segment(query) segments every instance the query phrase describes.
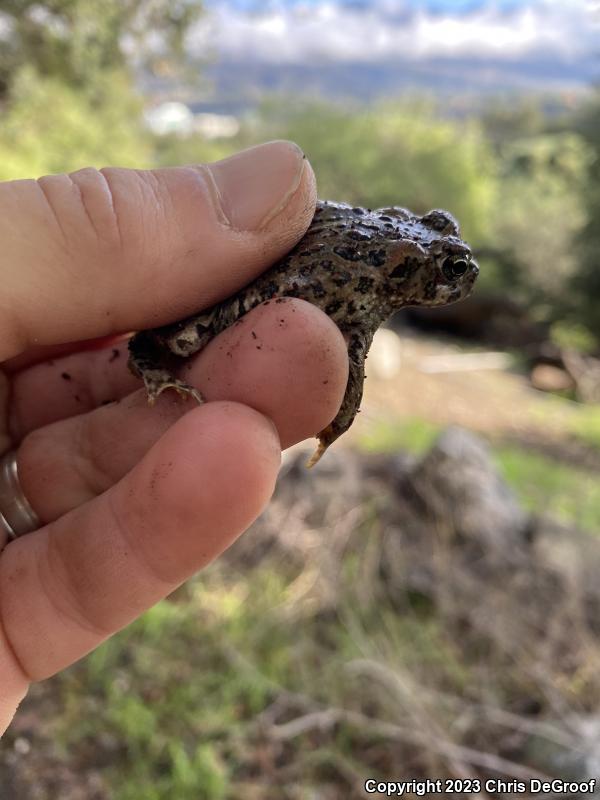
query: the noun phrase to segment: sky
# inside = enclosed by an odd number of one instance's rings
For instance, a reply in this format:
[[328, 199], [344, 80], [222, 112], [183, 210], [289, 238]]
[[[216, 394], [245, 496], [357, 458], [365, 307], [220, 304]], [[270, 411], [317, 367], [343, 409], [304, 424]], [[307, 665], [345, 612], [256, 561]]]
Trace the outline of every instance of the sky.
[[[409, 6], [416, 9], [423, 9], [433, 12], [440, 12], [460, 13], [478, 8], [489, 4], [489, 0], [407, 0], [403, 3], [396, 3], [396, 5]], [[243, 11], [258, 12], [279, 7], [314, 6], [323, 5], [323, 0], [265, 0], [230, 0], [229, 5]], [[530, 0], [498, 0], [495, 4], [504, 9], [509, 9], [529, 4]], [[339, 5], [350, 7], [368, 7], [374, 4], [369, 0], [340, 0]], [[222, 4], [222, 0], [210, 0], [205, 4], [214, 6]]]
[[276, 63], [305, 63], [313, 60], [374, 62], [401, 59], [451, 58], [455, 57], [513, 59], [543, 56], [573, 63], [580, 59], [600, 59], [600, 0], [262, 0], [206, 0], [207, 14], [190, 36], [195, 48], [201, 50], [209, 48], [221, 58]]

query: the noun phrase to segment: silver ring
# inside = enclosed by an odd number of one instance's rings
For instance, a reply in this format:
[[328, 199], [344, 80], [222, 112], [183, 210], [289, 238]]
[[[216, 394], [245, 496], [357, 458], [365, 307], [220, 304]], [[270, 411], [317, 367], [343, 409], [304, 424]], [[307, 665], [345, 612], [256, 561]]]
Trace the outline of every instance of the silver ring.
[[25, 496], [19, 482], [16, 451], [12, 450], [4, 454], [0, 460], [0, 537], [3, 531], [9, 542], [40, 527], [41, 522]]

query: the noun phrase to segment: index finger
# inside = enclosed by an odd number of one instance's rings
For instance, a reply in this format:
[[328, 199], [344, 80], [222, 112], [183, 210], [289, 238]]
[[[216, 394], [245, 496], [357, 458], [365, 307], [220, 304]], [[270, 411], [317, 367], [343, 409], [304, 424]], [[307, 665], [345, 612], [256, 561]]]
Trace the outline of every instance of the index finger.
[[0, 360], [15, 356], [33, 345], [48, 345], [110, 335], [174, 321], [232, 294], [288, 251], [302, 235], [311, 220], [316, 199], [314, 175], [301, 150], [293, 143], [281, 141], [260, 145], [214, 164], [144, 171], [113, 168], [100, 170], [86, 169], [67, 175], [47, 176], [38, 180], [11, 181], [0, 185], [0, 240], [3, 244], [3, 280], [0, 322]]

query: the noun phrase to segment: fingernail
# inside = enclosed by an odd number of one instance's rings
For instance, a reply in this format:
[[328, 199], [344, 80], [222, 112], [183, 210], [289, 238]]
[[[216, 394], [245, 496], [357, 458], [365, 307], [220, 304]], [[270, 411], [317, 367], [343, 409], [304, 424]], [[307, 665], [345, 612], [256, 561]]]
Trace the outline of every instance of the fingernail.
[[299, 187], [306, 162], [302, 151], [296, 144], [286, 141], [275, 141], [250, 148], [223, 160], [207, 165], [208, 170], [214, 182], [215, 193], [222, 212], [231, 226], [238, 230], [261, 230], [284, 209]]

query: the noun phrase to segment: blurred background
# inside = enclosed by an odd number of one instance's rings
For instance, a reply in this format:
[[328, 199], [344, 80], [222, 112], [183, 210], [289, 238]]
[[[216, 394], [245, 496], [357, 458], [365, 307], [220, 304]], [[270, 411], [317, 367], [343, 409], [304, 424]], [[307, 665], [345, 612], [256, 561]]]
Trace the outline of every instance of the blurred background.
[[441, 206], [457, 216], [483, 270], [474, 296], [463, 304], [431, 312], [404, 311], [379, 333], [370, 356], [363, 409], [353, 428], [311, 473], [304, 470], [305, 450], [287, 453], [274, 503], [225, 557], [73, 668], [33, 689], [0, 747], [0, 797], [25, 799], [330, 800], [365, 797], [364, 780], [452, 778], [456, 796], [473, 796], [460, 781], [482, 780], [481, 796], [513, 797], [513, 789], [484, 782], [542, 777], [585, 780], [600, 775], [600, 112], [600, 4], [595, 0], [314, 0], [199, 2], [193, 0], [0, 0], [0, 180], [109, 164], [144, 168], [217, 159], [251, 144], [282, 136], [299, 142], [316, 168], [320, 197], [373, 207], [399, 203], [419, 213]]

